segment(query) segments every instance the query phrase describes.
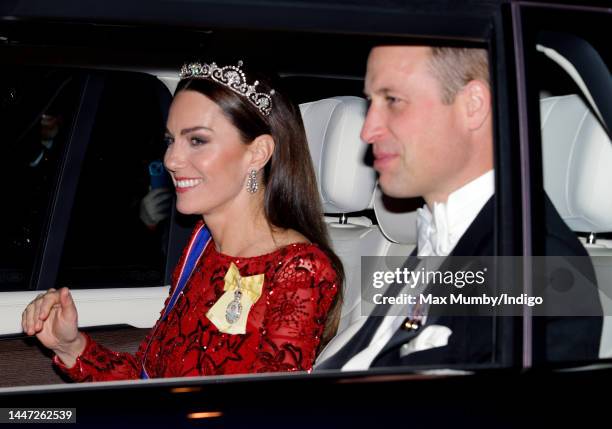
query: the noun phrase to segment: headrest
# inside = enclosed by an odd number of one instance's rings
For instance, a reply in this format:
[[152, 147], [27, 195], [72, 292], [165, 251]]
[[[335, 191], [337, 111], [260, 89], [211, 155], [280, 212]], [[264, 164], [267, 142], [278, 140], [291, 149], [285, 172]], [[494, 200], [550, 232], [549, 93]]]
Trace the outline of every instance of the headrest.
[[375, 171], [364, 163], [367, 146], [360, 138], [360, 134], [367, 108], [365, 100], [358, 97], [346, 96], [325, 99], [300, 105], [308, 142], [317, 178], [318, 185], [325, 213], [348, 213], [367, 209], [371, 200], [376, 182]]
[[540, 100], [542, 131], [544, 187], [561, 216], [572, 230], [583, 232], [612, 232], [612, 201], [610, 189], [612, 185], [612, 143], [601, 125], [578, 95], [568, 95], [548, 98]]
[[423, 201], [419, 198], [407, 198], [399, 199], [386, 196], [378, 186], [374, 194], [373, 203], [374, 210], [379, 227], [384, 236], [391, 241], [400, 244], [417, 244], [416, 218], [416, 209], [423, 205]]

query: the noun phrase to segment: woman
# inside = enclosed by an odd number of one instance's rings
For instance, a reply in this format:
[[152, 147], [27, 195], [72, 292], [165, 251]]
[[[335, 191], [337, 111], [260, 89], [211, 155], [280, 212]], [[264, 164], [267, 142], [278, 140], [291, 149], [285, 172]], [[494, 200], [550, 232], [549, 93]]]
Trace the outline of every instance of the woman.
[[54, 363], [75, 381], [87, 381], [279, 371], [309, 370], [320, 347], [333, 335], [338, 321], [343, 271], [339, 259], [330, 249], [304, 130], [299, 112], [286, 96], [270, 88], [269, 79], [244, 74], [240, 61], [236, 67], [194, 63], [182, 67], [180, 81], [169, 113], [166, 137], [168, 145], [164, 163], [174, 182], [177, 196], [176, 207], [181, 213], [202, 215], [174, 273], [171, 291], [158, 321], [134, 356], [108, 350], [77, 329], [77, 311], [68, 289], [50, 290], [29, 304], [22, 317], [23, 332], [37, 336], [43, 344], [55, 352]]

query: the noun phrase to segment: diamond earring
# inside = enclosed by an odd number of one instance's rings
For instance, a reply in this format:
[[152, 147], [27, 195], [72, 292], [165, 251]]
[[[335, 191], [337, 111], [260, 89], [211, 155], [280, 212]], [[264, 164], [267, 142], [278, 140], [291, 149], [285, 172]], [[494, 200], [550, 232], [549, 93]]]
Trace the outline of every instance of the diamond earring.
[[258, 190], [257, 171], [254, 169], [252, 169], [249, 174], [246, 187], [247, 187], [247, 191], [252, 194], [256, 193]]

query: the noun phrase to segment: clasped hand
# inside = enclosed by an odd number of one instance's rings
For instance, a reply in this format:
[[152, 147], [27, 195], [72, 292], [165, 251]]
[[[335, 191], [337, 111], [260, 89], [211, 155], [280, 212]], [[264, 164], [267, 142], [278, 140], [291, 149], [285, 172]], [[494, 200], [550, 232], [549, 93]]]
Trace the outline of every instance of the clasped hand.
[[70, 291], [66, 287], [58, 290], [52, 288], [45, 293], [39, 294], [26, 308], [22, 314], [22, 330], [28, 335], [35, 335], [42, 344], [56, 353], [59, 358], [69, 367], [73, 366], [77, 358], [85, 348], [86, 340], [78, 329], [78, 313]]

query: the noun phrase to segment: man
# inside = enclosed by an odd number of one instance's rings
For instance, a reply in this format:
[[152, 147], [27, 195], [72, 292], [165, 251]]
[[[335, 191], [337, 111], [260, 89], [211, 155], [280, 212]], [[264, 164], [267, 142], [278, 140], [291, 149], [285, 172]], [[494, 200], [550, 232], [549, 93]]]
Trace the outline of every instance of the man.
[[[494, 188], [491, 98], [486, 51], [481, 49], [445, 48], [414, 46], [383, 46], [372, 49], [368, 61], [364, 90], [371, 103], [361, 133], [362, 140], [373, 146], [374, 168], [378, 171], [380, 186], [387, 195], [400, 198], [421, 196], [427, 204], [417, 213], [417, 256], [494, 256]], [[441, 314], [428, 314], [423, 325], [406, 322], [400, 317], [370, 317], [349, 328], [332, 342], [319, 358], [317, 368], [365, 369], [372, 366], [463, 363], [470, 364], [491, 362], [494, 351], [495, 325], [493, 317], [464, 317]], [[587, 360], [596, 358], [601, 330], [601, 317], [577, 318], [538, 318], [534, 322], [536, 332], [542, 332], [546, 339], [545, 360]], [[588, 255], [547, 199], [546, 204], [546, 255]], [[595, 308], [600, 308], [595, 288], [585, 299]], [[582, 271], [587, 278], [595, 279], [590, 263]]]

